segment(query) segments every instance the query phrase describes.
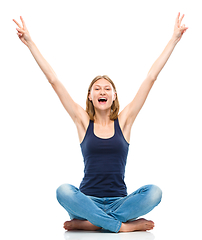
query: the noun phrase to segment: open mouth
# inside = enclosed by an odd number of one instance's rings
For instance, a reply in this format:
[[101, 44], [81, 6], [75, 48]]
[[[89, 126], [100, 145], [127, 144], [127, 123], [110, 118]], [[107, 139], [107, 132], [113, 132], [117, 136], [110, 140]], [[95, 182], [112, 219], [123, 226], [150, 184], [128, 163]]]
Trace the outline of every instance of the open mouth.
[[98, 101], [99, 103], [103, 103], [107, 102], [107, 99], [105, 98], [99, 98]]

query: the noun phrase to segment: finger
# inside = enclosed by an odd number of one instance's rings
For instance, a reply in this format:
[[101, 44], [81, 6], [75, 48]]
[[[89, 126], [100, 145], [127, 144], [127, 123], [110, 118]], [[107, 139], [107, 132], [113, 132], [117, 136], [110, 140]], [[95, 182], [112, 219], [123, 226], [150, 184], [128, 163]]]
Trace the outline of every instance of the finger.
[[185, 27], [183, 30], [183, 33], [185, 33], [188, 28], [189, 27]]
[[180, 13], [179, 11], [175, 21], [175, 27], [179, 27], [179, 21]]
[[179, 21], [179, 22], [181, 26], [181, 23], [184, 17], [184, 14], [183, 14]]
[[23, 36], [21, 35], [23, 34], [17, 33], [18, 36], [20, 40], [24, 43], [25, 43], [24, 40]]
[[179, 21], [180, 13], [179, 11], [178, 14], [176, 18], [176, 22], [178, 22]]
[[16, 28], [16, 29], [19, 33], [23, 33], [24, 35], [25, 32], [26, 31], [21, 28]]
[[183, 34], [187, 31], [185, 30], [181, 33]]
[[20, 29], [21, 27], [21, 26], [14, 18], [13, 21], [17, 24]]
[[24, 21], [21, 15], [20, 18], [22, 22], [23, 28], [26, 28], [25, 22]]
[[184, 27], [182, 28], [181, 26], [180, 33], [181, 31], [181, 36], [185, 33], [188, 28], [189, 27]]
[[184, 31], [186, 29], [187, 29], [189, 28], [184, 25], [186, 24], [184, 24], [179, 28]]

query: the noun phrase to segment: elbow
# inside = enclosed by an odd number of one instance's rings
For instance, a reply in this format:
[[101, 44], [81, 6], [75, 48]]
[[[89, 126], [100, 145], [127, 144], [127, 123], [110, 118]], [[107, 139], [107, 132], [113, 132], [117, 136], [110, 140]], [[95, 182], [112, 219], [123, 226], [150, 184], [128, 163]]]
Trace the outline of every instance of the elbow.
[[49, 80], [48, 80], [51, 85], [55, 84], [54, 83], [53, 81]]
[[157, 75], [153, 74], [149, 72], [147, 76], [147, 79], [151, 81], [151, 82], [155, 82], [157, 79]]
[[157, 80], [157, 76], [153, 76], [152, 78], [151, 76], [151, 81], [154, 82]]
[[50, 84], [54, 84], [57, 80], [58, 81], [57, 77], [47, 77], [48, 80]]

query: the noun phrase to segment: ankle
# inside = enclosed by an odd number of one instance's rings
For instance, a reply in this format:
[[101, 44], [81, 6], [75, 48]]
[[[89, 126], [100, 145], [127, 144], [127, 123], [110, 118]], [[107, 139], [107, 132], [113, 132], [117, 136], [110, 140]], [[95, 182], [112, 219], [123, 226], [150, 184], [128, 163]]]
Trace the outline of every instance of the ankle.
[[120, 232], [126, 232], [127, 231], [127, 227], [125, 223], [123, 223], [122, 222], [121, 227], [119, 231]]

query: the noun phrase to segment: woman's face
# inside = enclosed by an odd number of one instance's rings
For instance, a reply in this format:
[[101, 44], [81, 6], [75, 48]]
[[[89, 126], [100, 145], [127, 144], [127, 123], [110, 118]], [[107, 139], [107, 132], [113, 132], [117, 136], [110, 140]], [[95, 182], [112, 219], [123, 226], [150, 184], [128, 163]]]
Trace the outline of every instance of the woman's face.
[[111, 109], [113, 102], [116, 98], [116, 94], [110, 82], [103, 78], [98, 80], [92, 85], [91, 91], [89, 95], [89, 99], [93, 102], [94, 108], [96, 108], [102, 110]]

